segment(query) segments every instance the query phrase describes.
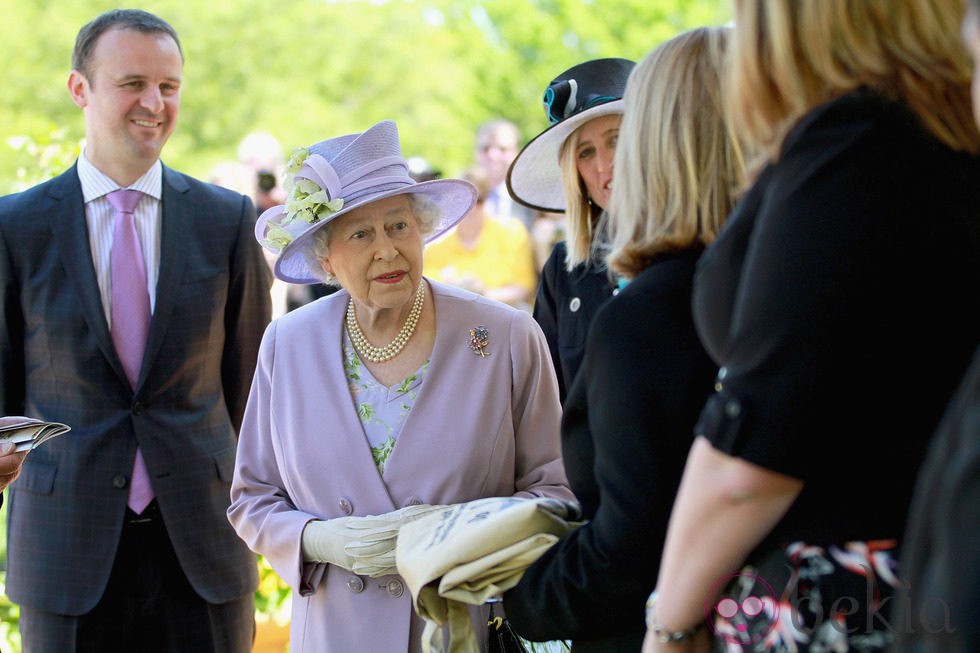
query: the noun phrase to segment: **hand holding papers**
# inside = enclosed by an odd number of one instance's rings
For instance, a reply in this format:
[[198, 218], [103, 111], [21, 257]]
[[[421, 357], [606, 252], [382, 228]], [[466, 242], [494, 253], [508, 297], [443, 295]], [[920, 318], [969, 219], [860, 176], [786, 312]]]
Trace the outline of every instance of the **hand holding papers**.
[[578, 504], [557, 499], [500, 497], [483, 499], [443, 507], [401, 527], [397, 538], [396, 553], [397, 569], [413, 596], [415, 610], [426, 622], [422, 645], [424, 653], [444, 650], [440, 627], [448, 622], [450, 626], [449, 650], [453, 653], [474, 653], [478, 648], [466, 605], [479, 605], [501, 596], [504, 591], [516, 585], [527, 568], [562, 536], [582, 524]]
[[69, 431], [71, 429], [67, 425], [55, 422], [48, 422], [21, 416], [9, 416], [0, 418], [0, 441], [8, 441], [15, 444], [17, 452], [28, 451], [46, 441]]

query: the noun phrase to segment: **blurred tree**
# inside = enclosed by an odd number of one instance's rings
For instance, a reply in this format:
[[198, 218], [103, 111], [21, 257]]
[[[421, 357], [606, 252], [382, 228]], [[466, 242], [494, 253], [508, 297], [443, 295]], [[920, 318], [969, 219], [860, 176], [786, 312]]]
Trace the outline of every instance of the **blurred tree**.
[[[617, 56], [639, 59], [659, 42], [690, 26], [722, 23], [730, 18], [729, 0], [281, 0], [216, 0], [188, 3], [183, 0], [146, 0], [140, 6], [169, 20], [180, 33], [186, 57], [180, 124], [164, 152], [167, 163], [202, 177], [218, 162], [233, 159], [237, 143], [251, 130], [273, 132], [287, 148], [362, 129], [386, 117], [398, 121], [406, 155], [422, 155], [451, 175], [470, 164], [475, 126], [489, 117], [505, 116], [520, 124], [527, 140], [545, 126], [539, 98], [544, 87], [556, 73], [590, 57]], [[26, 182], [16, 171], [37, 162], [25, 151], [14, 149], [9, 139], [20, 136], [41, 144], [57, 133], [67, 142], [78, 142], [84, 134], [81, 113], [72, 103], [65, 88], [72, 47], [78, 28], [98, 13], [116, 5], [105, 0], [0, 0], [6, 31], [0, 43], [0, 83], [6, 92], [0, 111], [0, 192], [9, 192]]]

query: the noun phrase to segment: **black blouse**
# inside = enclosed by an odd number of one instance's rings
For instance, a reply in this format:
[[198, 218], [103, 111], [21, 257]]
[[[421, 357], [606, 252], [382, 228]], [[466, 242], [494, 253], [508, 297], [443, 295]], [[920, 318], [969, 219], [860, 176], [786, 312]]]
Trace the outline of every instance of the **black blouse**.
[[803, 492], [771, 536], [776, 540], [820, 542], [901, 537], [917, 469], [929, 439], [978, 342], [980, 324], [975, 307], [980, 277], [980, 158], [954, 152], [927, 134], [906, 107], [861, 89], [811, 111], [790, 133], [778, 161], [765, 170], [737, 207], [722, 234], [701, 259], [695, 283], [693, 307], [697, 329], [709, 353], [720, 366], [715, 392], [706, 404], [696, 430], [721, 451], [805, 481]]

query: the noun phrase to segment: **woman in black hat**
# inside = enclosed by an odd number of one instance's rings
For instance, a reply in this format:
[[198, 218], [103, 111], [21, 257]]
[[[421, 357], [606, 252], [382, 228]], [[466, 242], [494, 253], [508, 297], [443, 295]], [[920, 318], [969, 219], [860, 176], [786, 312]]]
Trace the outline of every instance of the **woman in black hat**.
[[532, 314], [545, 333], [558, 377], [560, 397], [563, 402], [582, 360], [587, 329], [598, 306], [615, 292], [616, 283], [602, 263], [602, 216], [610, 196], [613, 170], [613, 159], [622, 113], [622, 98], [627, 78], [635, 63], [618, 57], [588, 61], [572, 67], [554, 79], [545, 91], [543, 102], [550, 126], [526, 145], [512, 163], [507, 176], [508, 190], [517, 202], [540, 211], [567, 214], [566, 239], [556, 244], [542, 271]]
[[563, 465], [587, 523], [563, 537], [527, 569], [518, 585], [503, 595], [506, 613], [519, 634], [534, 640], [572, 639], [574, 653], [638, 653], [644, 636], [644, 602], [655, 579], [671, 507], [700, 410], [711, 391], [717, 369], [697, 339], [690, 308], [694, 270], [706, 245], [717, 236], [732, 205], [743, 165], [741, 147], [726, 123], [721, 78], [729, 28], [706, 27], [681, 34], [656, 48], [632, 70], [624, 97], [621, 139], [616, 154], [616, 184], [609, 207], [609, 267], [631, 281], [596, 311], [585, 349], [582, 368], [565, 401], [562, 422]]

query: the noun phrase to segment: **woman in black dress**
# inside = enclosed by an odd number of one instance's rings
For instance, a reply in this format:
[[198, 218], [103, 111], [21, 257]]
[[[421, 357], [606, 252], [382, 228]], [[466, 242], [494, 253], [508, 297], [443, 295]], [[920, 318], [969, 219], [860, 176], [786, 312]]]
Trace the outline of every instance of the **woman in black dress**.
[[720, 368], [714, 392], [702, 412], [675, 507], [648, 620], [647, 653], [708, 649], [711, 642], [727, 651], [883, 651], [892, 639], [891, 596], [905, 574], [897, 563], [915, 479], [929, 441], [976, 348], [980, 318], [967, 308], [977, 294], [977, 262], [980, 258], [980, 135], [971, 114], [969, 59], [958, 36], [964, 0], [739, 0], [735, 5], [732, 78], [736, 126], [765, 152], [752, 186], [698, 265], [692, 309], [702, 342]]
[[519, 585], [504, 594], [505, 609], [518, 632], [533, 640], [572, 639], [574, 652], [639, 652], [644, 633], [643, 602], [655, 580], [670, 509], [693, 436], [693, 426], [708, 395], [717, 369], [698, 340], [691, 314], [691, 292], [695, 266], [705, 247], [716, 237], [732, 207], [742, 171], [741, 147], [726, 124], [721, 80], [729, 27], [692, 29], [660, 45], [635, 67], [626, 89], [621, 136], [616, 154], [616, 183], [610, 204], [609, 267], [630, 282], [597, 310], [587, 341], [584, 361], [563, 408], [562, 446], [565, 469], [588, 523], [562, 538], [526, 571]]

